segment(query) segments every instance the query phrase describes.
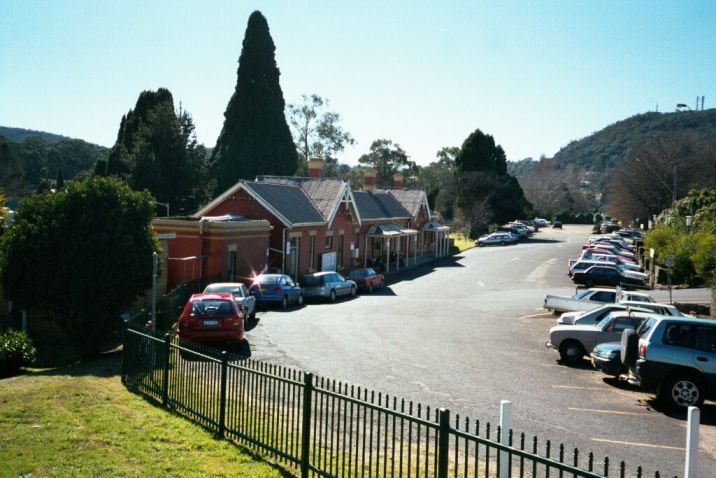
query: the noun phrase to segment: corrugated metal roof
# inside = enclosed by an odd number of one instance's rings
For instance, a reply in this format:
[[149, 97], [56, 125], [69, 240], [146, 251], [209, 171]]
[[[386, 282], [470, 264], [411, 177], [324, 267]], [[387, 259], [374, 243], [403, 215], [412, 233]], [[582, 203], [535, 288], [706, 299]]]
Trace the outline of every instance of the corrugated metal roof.
[[413, 235], [418, 233], [418, 231], [413, 229], [406, 228], [402, 225], [393, 223], [387, 224], [378, 224], [371, 226], [367, 232], [367, 236], [388, 236], [409, 235]]

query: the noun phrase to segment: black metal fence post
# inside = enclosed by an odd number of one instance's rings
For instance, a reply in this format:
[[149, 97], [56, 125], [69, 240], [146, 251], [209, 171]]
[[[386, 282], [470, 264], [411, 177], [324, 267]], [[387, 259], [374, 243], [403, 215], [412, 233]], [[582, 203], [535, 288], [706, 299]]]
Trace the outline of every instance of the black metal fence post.
[[227, 381], [228, 359], [228, 355], [227, 351], [221, 351], [221, 381], [220, 388], [221, 386], [220, 397], [219, 431], [218, 433], [219, 437], [224, 438], [225, 430], [226, 403], [227, 399]]
[[313, 383], [313, 374], [309, 372], [304, 375], [303, 405], [302, 410], [302, 426], [301, 449], [301, 478], [307, 478], [309, 473], [310, 432]]
[[450, 426], [450, 411], [440, 407], [439, 412], [439, 424], [438, 447], [438, 463], [437, 478], [448, 478], [448, 460], [449, 448]]
[[163, 366], [162, 387], [162, 404], [165, 408], [168, 404], [168, 391], [169, 369], [170, 358], [171, 344], [171, 337], [169, 333], [166, 333], [164, 337], [164, 352], [163, 356], [164, 360]]

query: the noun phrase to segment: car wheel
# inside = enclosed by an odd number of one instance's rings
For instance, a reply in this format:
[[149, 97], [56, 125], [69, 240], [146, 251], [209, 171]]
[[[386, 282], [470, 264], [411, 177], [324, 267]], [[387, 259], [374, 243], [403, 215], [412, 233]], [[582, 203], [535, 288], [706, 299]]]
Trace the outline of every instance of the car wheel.
[[286, 309], [288, 306], [288, 300], [287, 296], [283, 296], [283, 297], [281, 301], [281, 307], [282, 309]]
[[661, 384], [657, 393], [657, 398], [663, 403], [671, 408], [680, 409], [685, 409], [692, 405], [698, 407], [704, 402], [704, 388], [702, 382], [696, 375], [685, 372], [670, 376], [665, 382]]
[[506, 243], [503, 241], [502, 240], [499, 244], [500, 246], [504, 246]]
[[594, 282], [591, 280], [589, 279], [585, 281], [585, 287], [588, 288], [593, 288], [594, 286]]
[[628, 369], [632, 369], [635, 365], [638, 352], [638, 337], [634, 329], [627, 329], [622, 332], [621, 342], [620, 359], [623, 365]]
[[373, 286], [372, 281], [370, 284], [369, 282], [367, 288], [369, 293], [372, 293], [373, 291]]
[[336, 294], [335, 290], [331, 290], [329, 299], [331, 302], [335, 302], [336, 300]]
[[483, 247], [484, 245], [484, 243], [480, 242], [477, 243], [478, 247]]
[[566, 363], [570, 364], [574, 364], [581, 360], [584, 354], [582, 347], [578, 342], [571, 340], [563, 342], [560, 346], [559, 351], [561, 360]]
[[351, 286], [351, 290], [350, 293], [351, 297], [355, 297], [356, 293], [356, 288], [355, 286]]
[[383, 289], [385, 287], [385, 283], [382, 279], [379, 285], [379, 289]]
[[304, 298], [302, 294], [300, 294], [297, 299], [297, 304], [298, 306], [302, 306], [304, 303]]

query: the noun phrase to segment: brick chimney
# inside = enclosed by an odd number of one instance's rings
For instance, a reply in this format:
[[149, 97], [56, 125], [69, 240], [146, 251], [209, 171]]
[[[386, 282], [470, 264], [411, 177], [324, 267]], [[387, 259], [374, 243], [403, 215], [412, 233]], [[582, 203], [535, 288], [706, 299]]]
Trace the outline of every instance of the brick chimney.
[[393, 175], [394, 183], [394, 187], [397, 188], [402, 188], [403, 186], [403, 176], [401, 173], [397, 173]]
[[323, 160], [318, 157], [314, 157], [308, 161], [308, 171], [309, 177], [314, 178], [321, 178], [322, 174]]
[[376, 170], [364, 170], [364, 191], [370, 192], [374, 192], [376, 188], [375, 182], [376, 174]]

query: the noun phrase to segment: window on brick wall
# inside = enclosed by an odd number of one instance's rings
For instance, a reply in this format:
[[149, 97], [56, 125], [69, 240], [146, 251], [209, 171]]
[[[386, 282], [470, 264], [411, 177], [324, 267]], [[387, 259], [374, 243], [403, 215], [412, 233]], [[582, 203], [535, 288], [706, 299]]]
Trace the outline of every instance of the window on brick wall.
[[325, 249], [332, 249], [333, 247], [333, 237], [331, 236], [326, 236], [325, 239]]
[[338, 269], [343, 267], [343, 262], [344, 240], [344, 235], [340, 233], [338, 240], [337, 261], [337, 265]]
[[309, 236], [309, 261], [308, 265], [311, 272], [315, 270], [315, 236], [311, 235], [313, 236]]

